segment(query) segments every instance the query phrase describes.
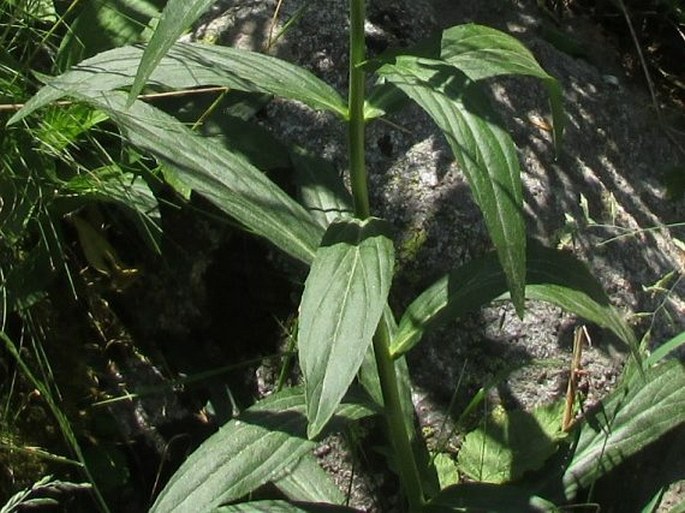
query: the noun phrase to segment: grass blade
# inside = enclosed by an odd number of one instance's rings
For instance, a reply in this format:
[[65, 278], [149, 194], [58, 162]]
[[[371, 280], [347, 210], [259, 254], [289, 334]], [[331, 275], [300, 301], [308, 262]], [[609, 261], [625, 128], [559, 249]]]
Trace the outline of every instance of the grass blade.
[[146, 48], [139, 65], [129, 95], [129, 104], [133, 103], [136, 97], [143, 89], [148, 79], [165, 54], [174, 44], [180, 35], [212, 4], [214, 0], [169, 0], [162, 13], [158, 24]]

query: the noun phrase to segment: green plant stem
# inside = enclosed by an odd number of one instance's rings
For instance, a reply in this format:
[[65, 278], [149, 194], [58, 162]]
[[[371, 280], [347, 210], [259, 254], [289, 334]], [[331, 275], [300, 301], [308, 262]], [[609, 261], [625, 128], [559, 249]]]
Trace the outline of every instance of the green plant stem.
[[[349, 113], [348, 136], [348, 146], [350, 166], [350, 175], [355, 214], [357, 218], [364, 219], [370, 216], [367, 174], [365, 164], [365, 123], [364, 116], [365, 74], [362, 67], [365, 57], [364, 25], [365, 13], [365, 0], [350, 0], [350, 61], [348, 107]], [[390, 338], [385, 321], [381, 319], [374, 338], [374, 349], [384, 403], [385, 416], [401, 479], [411, 512], [418, 512], [425, 501], [418, 469], [404, 420], [395, 367], [390, 352]]]
[[365, 74], [362, 67], [365, 57], [364, 24], [365, 12], [365, 0], [350, 0], [350, 61], [348, 107], [349, 112], [348, 135], [348, 144], [351, 186], [354, 204], [355, 216], [361, 219], [369, 218], [370, 212], [368, 194], [367, 174], [365, 164], [365, 123], [364, 116]]
[[397, 381], [397, 376], [394, 362], [389, 351], [390, 336], [385, 322], [382, 318], [373, 340], [375, 355], [384, 402], [384, 411], [400, 477], [409, 505], [409, 511], [413, 513], [419, 511], [424, 503], [424, 496], [420, 476], [405, 423]]

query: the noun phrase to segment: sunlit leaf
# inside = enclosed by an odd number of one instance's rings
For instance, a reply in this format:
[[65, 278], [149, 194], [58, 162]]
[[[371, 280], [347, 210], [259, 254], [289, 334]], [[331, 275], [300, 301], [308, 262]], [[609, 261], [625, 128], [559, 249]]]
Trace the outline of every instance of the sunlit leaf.
[[401, 89], [430, 115], [445, 135], [461, 168], [467, 177], [475, 199], [483, 213], [490, 236], [498, 252], [517, 311], [521, 316], [524, 306], [525, 260], [525, 227], [522, 208], [522, 189], [519, 165], [514, 145], [510, 137], [498, 123], [497, 118], [477, 85], [450, 66], [440, 61], [405, 56], [397, 58], [395, 64], [387, 64], [378, 69], [378, 73]]
[[341, 504], [345, 503], [345, 497], [327, 472], [322, 469], [313, 455], [307, 453], [299, 459], [296, 465], [284, 471], [282, 476], [274, 481], [274, 485], [290, 500], [334, 504]]
[[[344, 118], [348, 109], [339, 94], [330, 86], [308, 71], [285, 61], [270, 56], [233, 48], [193, 43], [176, 43], [161, 60], [149, 77], [148, 84], [169, 89], [184, 89], [201, 86], [223, 86], [240, 91], [271, 94], [300, 101], [315, 109], [329, 110]], [[66, 96], [83, 95], [93, 97], [103, 97], [102, 93], [131, 86], [144, 48], [129, 46], [101, 53], [81, 63], [69, 71], [53, 79], [29, 100], [24, 107], [10, 119], [9, 124], [14, 123], [41, 107]]]
[[[569, 253], [544, 247], [530, 241], [527, 253], [527, 284], [525, 290], [526, 297], [550, 302], [612, 331], [635, 352], [637, 347], [637, 342], [631, 329], [610, 303], [600, 284], [592, 275], [586, 266]], [[426, 331], [446, 320], [453, 319], [482, 307], [506, 292], [506, 282], [503, 270], [495, 255], [491, 253], [484, 257], [464, 265], [439, 280], [419, 296], [407, 309], [401, 319], [396, 337], [391, 346], [392, 354], [397, 355], [406, 352], [418, 342]]]
[[[295, 466], [300, 458], [314, 448], [315, 444], [306, 438], [306, 423], [304, 393], [300, 388], [283, 390], [263, 400], [245, 411], [236, 419], [230, 421], [201, 445], [181, 466], [160, 494], [152, 508], [150, 513], [170, 513], [212, 511], [220, 505], [239, 498], [278, 476], [291, 466]], [[346, 420], [354, 420], [370, 414], [369, 410], [356, 405], [342, 404], [337, 410], [337, 415]]]
[[493, 28], [475, 24], [464, 24], [447, 29], [442, 33], [440, 59], [456, 67], [472, 80], [479, 80], [496, 76], [513, 74], [531, 76], [541, 79], [548, 90], [554, 123], [553, 136], [558, 151], [565, 122], [564, 116], [562, 92], [558, 81], [544, 71], [530, 51], [518, 40], [512, 36]]
[[143, 89], [147, 80], [168, 50], [172, 47], [182, 33], [212, 4], [214, 0], [169, 0], [162, 13], [160, 19], [140, 61], [129, 95], [130, 104]]
[[304, 377], [307, 400], [308, 436], [315, 437], [326, 424], [357, 373], [383, 312], [392, 279], [394, 252], [386, 224], [375, 218], [362, 221], [355, 219], [333, 222], [327, 231], [317, 252], [306, 281], [300, 309], [298, 344], [300, 364]]
[[134, 145], [157, 158], [175, 172], [177, 178], [186, 185], [213, 202], [216, 206], [235, 218], [249, 230], [265, 238], [290, 255], [306, 263], [311, 261], [323, 231], [320, 227], [303, 208], [240, 155], [233, 154], [214, 142], [195, 134], [172, 117], [151, 106], [139, 101], [127, 108], [125, 94], [112, 92], [105, 98], [85, 99], [95, 106], [107, 112], [122, 129], [125, 137]]
[[681, 362], [673, 360], [645, 370], [644, 374], [635, 372], [594, 409], [580, 427], [580, 436], [570, 462], [562, 478], [566, 499], [572, 499], [580, 488], [585, 488], [597, 479], [671, 430], [685, 423], [685, 369]]

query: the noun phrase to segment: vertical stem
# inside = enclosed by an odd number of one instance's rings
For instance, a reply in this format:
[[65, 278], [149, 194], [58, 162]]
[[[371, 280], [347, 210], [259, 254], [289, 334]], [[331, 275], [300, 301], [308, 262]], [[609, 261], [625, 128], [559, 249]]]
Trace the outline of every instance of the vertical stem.
[[[351, 185], [356, 218], [364, 219], [370, 216], [368, 192], [367, 173], [365, 165], [365, 137], [364, 98], [365, 74], [362, 67], [365, 57], [364, 23], [365, 17], [365, 0], [350, 0], [350, 59], [348, 107], [349, 111], [348, 144]], [[419, 473], [404, 419], [394, 362], [391, 357], [389, 349], [391, 340], [384, 320], [382, 318], [374, 337], [374, 349], [384, 403], [385, 416], [399, 471], [400, 477], [411, 512], [418, 512], [424, 501], [424, 497]]]
[[368, 193], [367, 174], [365, 164], [365, 122], [364, 118], [365, 74], [361, 66], [365, 59], [364, 22], [365, 16], [365, 0], [350, 0], [350, 59], [348, 107], [349, 111], [348, 138], [348, 144], [351, 186], [354, 203], [355, 216], [361, 219], [369, 217], [370, 213]]
[[406, 427], [397, 381], [395, 366], [389, 351], [390, 337], [385, 320], [381, 319], [373, 341], [376, 360], [384, 402], [384, 412], [402, 485], [409, 504], [409, 511], [413, 513], [418, 512], [424, 504], [424, 495], [419, 472], [411, 445], [409, 434]]

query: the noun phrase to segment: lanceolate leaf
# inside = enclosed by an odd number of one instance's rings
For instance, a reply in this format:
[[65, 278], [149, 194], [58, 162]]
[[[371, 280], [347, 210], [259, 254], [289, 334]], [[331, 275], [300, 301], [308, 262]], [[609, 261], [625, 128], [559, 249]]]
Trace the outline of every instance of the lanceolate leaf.
[[[266, 93], [301, 101], [315, 109], [329, 110], [343, 117], [347, 115], [347, 107], [338, 93], [330, 86], [306, 70], [274, 57], [232, 48], [192, 43], [176, 43], [161, 60], [149, 77], [149, 84], [170, 89], [182, 89], [201, 86], [224, 86], [240, 91]], [[70, 71], [53, 79], [28, 101], [25, 107], [10, 119], [10, 123], [14, 123], [39, 108], [65, 96], [83, 95], [93, 97], [103, 97], [101, 93], [131, 86], [144, 48], [128, 46], [101, 53], [81, 63]]]
[[336, 219], [342, 217], [351, 217], [353, 213], [352, 198], [345, 186], [343, 179], [333, 164], [319, 156], [312, 154], [301, 148], [295, 148], [290, 151], [290, 156], [295, 172], [295, 182], [298, 188], [301, 203], [310, 213], [315, 220], [325, 229]]
[[570, 463], [563, 477], [563, 485], [567, 499], [572, 499], [580, 488], [587, 487], [598, 478], [672, 429], [685, 424], [685, 369], [680, 361], [672, 360], [644, 371], [644, 376], [636, 372], [631, 373], [628, 381], [620, 386], [592, 412], [582, 426], [580, 436]]
[[302, 207], [241, 156], [231, 153], [212, 141], [195, 134], [172, 117], [151, 106], [139, 101], [127, 108], [125, 93], [112, 92], [105, 98], [86, 98], [91, 104], [107, 112], [122, 129], [126, 138], [134, 145], [156, 157], [176, 172], [177, 178], [240, 222], [249, 230], [267, 239], [288, 254], [306, 263], [311, 261], [322, 235], [323, 230]]
[[[201, 445], [181, 466], [161, 493], [150, 511], [154, 513], [172, 513], [209, 511], [232, 500], [236, 500], [276, 477], [314, 447], [315, 443], [305, 439], [306, 425], [304, 395], [301, 389], [288, 389], [261, 401], [244, 412], [238, 419], [230, 421]], [[354, 420], [370, 414], [369, 410], [353, 405], [342, 405], [337, 412], [345, 419]]]
[[392, 243], [387, 234], [388, 227], [378, 219], [371, 218], [363, 221], [353, 219], [331, 223], [318, 250], [306, 281], [300, 309], [298, 340], [299, 358], [304, 377], [307, 400], [308, 435], [311, 439], [318, 434], [328, 421], [357, 373], [374, 334], [384, 308], [391, 283], [394, 255]]
[[506, 74], [527, 75], [541, 79], [548, 90], [554, 122], [554, 140], [558, 150], [563, 131], [564, 119], [561, 88], [557, 80], [544, 71], [529, 50], [517, 39], [496, 29], [476, 24], [464, 24], [447, 29], [442, 33], [440, 56], [442, 60], [456, 67], [472, 80], [478, 80]]
[[345, 497], [326, 471], [321, 468], [313, 455], [305, 454], [294, 467], [285, 470], [280, 478], [274, 481], [274, 485], [290, 500], [335, 504], [341, 504], [345, 503]]
[[133, 102], [138, 94], [143, 90], [146, 82], [165, 54], [183, 32], [212, 4], [214, 0], [169, 0], [162, 13], [155, 31], [148, 44], [139, 65], [129, 96], [129, 103]]
[[[527, 283], [525, 293], [527, 297], [551, 302], [571, 312], [612, 331], [636, 352], [637, 342], [631, 329], [611, 305], [600, 285], [584, 264], [568, 253], [544, 247], [530, 241], [527, 253]], [[466, 313], [480, 308], [506, 292], [506, 282], [503, 270], [495, 255], [491, 253], [482, 258], [464, 265], [438, 281], [418, 297], [407, 309], [401, 319], [397, 334], [390, 349], [394, 355], [402, 354], [418, 343], [425, 332], [442, 321], [456, 318]]]
[[482, 210], [489, 233], [498, 252], [517, 311], [522, 315], [524, 304], [525, 263], [525, 228], [522, 210], [522, 189], [519, 166], [515, 149], [510, 137], [499, 125], [485, 98], [475, 84], [450, 66], [438, 61], [405, 56], [398, 57], [395, 64], [385, 64], [377, 72], [393, 83], [421, 106], [433, 119], [446, 136], [456, 158], [467, 177], [476, 201]]
[[225, 506], [217, 509], [215, 513], [362, 513], [358, 510], [344, 506], [315, 503], [305, 503], [301, 502], [295, 503], [289, 503], [284, 501], [270, 500], [265, 500]]
[[451, 486], [445, 489], [425, 506], [421, 513], [446, 513], [450, 512], [467, 513], [554, 513], [559, 511], [553, 504], [522, 489], [512, 486], [498, 485], [483, 483], [466, 483]]

